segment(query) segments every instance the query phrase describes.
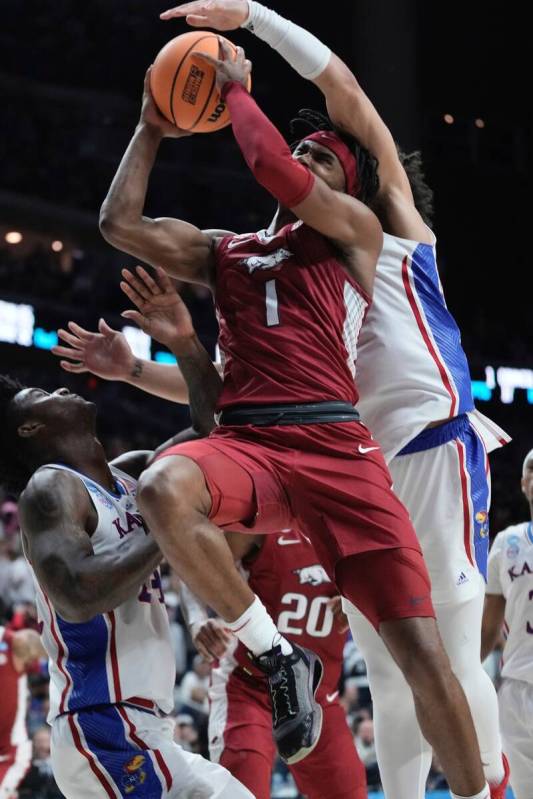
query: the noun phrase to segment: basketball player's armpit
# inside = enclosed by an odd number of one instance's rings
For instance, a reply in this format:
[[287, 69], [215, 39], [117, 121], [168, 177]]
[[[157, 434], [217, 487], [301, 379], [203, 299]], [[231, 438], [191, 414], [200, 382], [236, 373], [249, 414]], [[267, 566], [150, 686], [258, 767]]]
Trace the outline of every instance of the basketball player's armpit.
[[234, 135], [246, 161], [257, 181], [285, 207], [290, 208], [304, 200], [313, 188], [314, 180], [313, 174], [293, 158], [290, 149], [280, 133], [260, 109], [241, 83], [229, 82], [224, 86], [223, 95], [230, 111]]

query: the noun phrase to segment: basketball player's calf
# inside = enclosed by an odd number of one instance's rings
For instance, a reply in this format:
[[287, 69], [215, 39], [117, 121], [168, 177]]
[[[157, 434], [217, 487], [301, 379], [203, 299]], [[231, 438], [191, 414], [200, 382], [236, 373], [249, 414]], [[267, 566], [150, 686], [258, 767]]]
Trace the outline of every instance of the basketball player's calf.
[[[216, 612], [253, 655], [256, 665], [267, 675], [272, 701], [274, 735], [281, 757], [288, 763], [298, 762], [312, 751], [319, 739], [322, 723], [322, 709], [314, 699], [324, 670], [320, 658], [308, 650], [291, 644], [281, 635], [261, 602], [238, 572], [232, 554], [221, 530], [208, 520], [213, 500], [200, 467], [189, 458], [167, 452], [141, 475], [137, 497], [140, 510], [162, 551], [172, 567], [193, 593]], [[237, 488], [234, 500], [224, 502], [233, 516], [228, 522], [249, 518], [253, 515], [253, 482], [244, 469], [240, 469], [241, 484]]]
[[[463, 691], [452, 670], [438, 631], [430, 596], [430, 581], [420, 551], [401, 548], [388, 550], [377, 550], [343, 559], [336, 566], [336, 580], [342, 595], [349, 599], [375, 626], [412, 690], [419, 724], [424, 736], [434, 749], [446, 774], [453, 796], [489, 799], [489, 792], [482, 770], [477, 739], [469, 708]], [[378, 573], [383, 579], [376, 580]]]

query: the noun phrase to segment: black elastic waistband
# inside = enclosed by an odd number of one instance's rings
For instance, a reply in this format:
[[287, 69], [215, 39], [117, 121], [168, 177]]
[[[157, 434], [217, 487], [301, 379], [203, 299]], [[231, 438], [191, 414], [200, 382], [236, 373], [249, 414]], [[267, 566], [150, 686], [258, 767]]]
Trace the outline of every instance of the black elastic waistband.
[[348, 402], [334, 401], [326, 401], [314, 403], [263, 405], [233, 407], [222, 410], [216, 417], [218, 425], [248, 425], [261, 426], [318, 424], [359, 421], [360, 417], [356, 408]]

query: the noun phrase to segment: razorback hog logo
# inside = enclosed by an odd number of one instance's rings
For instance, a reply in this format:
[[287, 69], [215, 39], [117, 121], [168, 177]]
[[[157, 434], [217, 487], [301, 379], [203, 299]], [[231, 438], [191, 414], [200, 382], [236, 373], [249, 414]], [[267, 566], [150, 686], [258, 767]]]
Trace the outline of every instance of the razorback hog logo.
[[278, 265], [292, 256], [291, 252], [283, 248], [280, 248], [270, 253], [262, 256], [251, 256], [240, 261], [240, 264], [247, 267], [250, 274], [259, 269], [264, 270], [275, 268]]
[[327, 583], [331, 582], [327, 574], [322, 566], [318, 564], [294, 570], [292, 571], [299, 576], [300, 584], [310, 584], [313, 586], [317, 586], [323, 583]]

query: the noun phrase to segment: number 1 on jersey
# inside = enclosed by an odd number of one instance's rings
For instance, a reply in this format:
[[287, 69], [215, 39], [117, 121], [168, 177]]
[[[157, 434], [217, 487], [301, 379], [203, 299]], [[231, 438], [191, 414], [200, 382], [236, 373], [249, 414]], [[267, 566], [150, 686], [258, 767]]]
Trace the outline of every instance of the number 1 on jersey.
[[266, 301], [266, 318], [267, 326], [276, 326], [280, 324], [278, 310], [278, 300], [277, 296], [276, 283], [275, 279], [266, 281], [265, 285]]

